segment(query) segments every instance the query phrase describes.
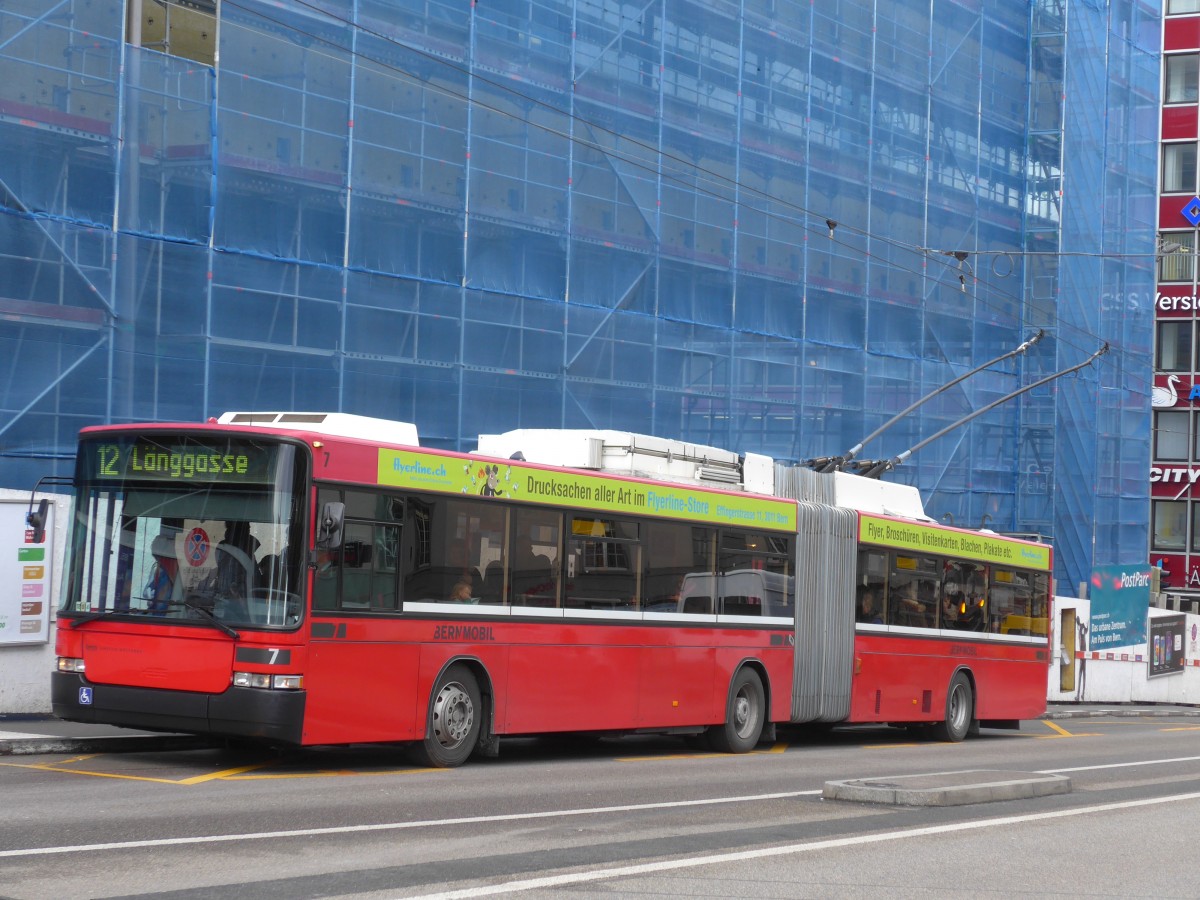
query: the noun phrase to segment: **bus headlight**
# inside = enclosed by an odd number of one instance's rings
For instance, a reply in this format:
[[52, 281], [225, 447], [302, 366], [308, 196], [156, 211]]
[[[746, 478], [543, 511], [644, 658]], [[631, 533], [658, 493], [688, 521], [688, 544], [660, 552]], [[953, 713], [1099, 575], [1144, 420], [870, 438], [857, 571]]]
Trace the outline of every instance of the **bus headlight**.
[[239, 687], [270, 688], [270, 676], [262, 673], [233, 672], [233, 685]]
[[263, 673], [234, 672], [232, 682], [234, 686], [265, 689], [286, 690], [300, 690], [303, 686], [303, 676], [298, 674], [271, 675]]
[[78, 658], [57, 657], [57, 668], [59, 672], [80, 673], [85, 673], [85, 663], [83, 659]]

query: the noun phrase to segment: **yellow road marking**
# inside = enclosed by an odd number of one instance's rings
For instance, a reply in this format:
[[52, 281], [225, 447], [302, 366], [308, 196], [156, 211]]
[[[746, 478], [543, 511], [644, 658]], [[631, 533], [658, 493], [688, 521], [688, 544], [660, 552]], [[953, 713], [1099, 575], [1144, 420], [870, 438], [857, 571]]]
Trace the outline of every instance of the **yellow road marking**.
[[1040, 739], [1049, 739], [1072, 738], [1102, 736], [1100, 733], [1073, 733], [1069, 732], [1051, 720], [1043, 720], [1044, 724], [1058, 734], [1040, 735], [1035, 736]]
[[[312, 772], [278, 773], [246, 774], [278, 764], [274, 761], [237, 767], [182, 779], [175, 779], [90, 771], [72, 768], [68, 768], [66, 764], [97, 758], [101, 754], [94, 754], [65, 760], [57, 764], [40, 764], [0, 762], [0, 766], [58, 772], [67, 774], [187, 786], [205, 783], [213, 780], [235, 781], [357, 776], [379, 776], [450, 772], [442, 769], [416, 768], [372, 772], [351, 770], [320, 770]], [[770, 752], [781, 752], [773, 748]]]
[[[15, 763], [5, 762], [0, 765], [10, 767], [36, 769], [48, 768], [48, 764], [20, 763]], [[57, 765], [62, 766], [95, 758], [100, 754], [89, 754], [74, 757], [60, 761]]]
[[227, 778], [274, 765], [274, 761], [238, 767], [176, 781], [175, 783], [183, 785], [192, 785]]
[[59, 766], [46, 764], [25, 765], [26, 768], [86, 776], [161, 783], [170, 784], [180, 784], [177, 780], [144, 776], [125, 775], [113, 773], [93, 772], [84, 770], [67, 768]]
[[1184, 727], [1179, 727], [1163, 728], [1159, 730], [1166, 732], [1181, 731], [1195, 731], [1200, 730], [1200, 726], [1188, 726]]
[[193, 785], [213, 780], [230, 778], [242, 773], [275, 764], [271, 762], [235, 768], [184, 779], [174, 779], [91, 771], [73, 768], [69, 768], [64, 764], [97, 758], [98, 754], [73, 758], [58, 764], [32, 764], [0, 763], [0, 765], [86, 776], [178, 785]]

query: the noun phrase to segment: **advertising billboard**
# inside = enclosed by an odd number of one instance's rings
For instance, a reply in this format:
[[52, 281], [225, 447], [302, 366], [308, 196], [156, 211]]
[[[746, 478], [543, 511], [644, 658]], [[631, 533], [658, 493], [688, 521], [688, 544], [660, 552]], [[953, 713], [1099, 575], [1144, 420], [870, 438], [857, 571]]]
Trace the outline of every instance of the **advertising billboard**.
[[41, 542], [35, 542], [33, 530], [25, 523], [29, 507], [27, 502], [0, 502], [0, 646], [7, 644], [44, 643], [49, 640], [49, 608], [51, 600], [53, 545], [53, 504], [49, 508], [45, 534]]
[[1093, 570], [1091, 581], [1091, 627], [1090, 646], [1093, 651], [1133, 646], [1146, 642], [1146, 620], [1150, 602], [1151, 576], [1148, 566], [1104, 566]]

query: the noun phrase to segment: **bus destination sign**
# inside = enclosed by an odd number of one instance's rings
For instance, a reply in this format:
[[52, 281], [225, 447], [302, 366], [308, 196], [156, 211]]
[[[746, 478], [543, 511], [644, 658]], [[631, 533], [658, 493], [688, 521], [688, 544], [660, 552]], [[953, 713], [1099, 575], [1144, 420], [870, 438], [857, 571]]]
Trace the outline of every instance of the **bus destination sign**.
[[103, 481], [145, 481], [191, 483], [238, 483], [261, 484], [273, 482], [272, 465], [278, 449], [231, 441], [216, 445], [205, 445], [189, 440], [153, 440], [137, 439], [89, 442], [83, 444], [84, 470], [88, 478]]

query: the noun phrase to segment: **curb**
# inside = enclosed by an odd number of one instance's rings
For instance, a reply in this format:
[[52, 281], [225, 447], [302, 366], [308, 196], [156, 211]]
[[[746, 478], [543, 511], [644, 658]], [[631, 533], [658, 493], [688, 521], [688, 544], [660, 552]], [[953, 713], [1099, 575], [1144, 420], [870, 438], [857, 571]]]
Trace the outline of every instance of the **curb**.
[[1200, 717], [1200, 708], [1180, 708], [1176, 707], [1166, 708], [1153, 708], [1140, 707], [1132, 709], [1114, 708], [1092, 709], [1072, 709], [1050, 710], [1039, 718], [1044, 720], [1080, 718], [1119, 717], [1131, 718], [1140, 717]]
[[930, 775], [904, 776], [825, 782], [821, 799], [913, 807], [945, 807], [1034, 798], [1071, 792], [1070, 777], [1051, 774], [1014, 772], [991, 770], [971, 770]]
[[139, 735], [135, 736], [110, 736], [85, 738], [71, 737], [47, 737], [6, 739], [0, 738], [0, 756], [66, 753], [97, 753], [173, 751], [208, 748], [214, 746], [211, 741], [187, 735]]

